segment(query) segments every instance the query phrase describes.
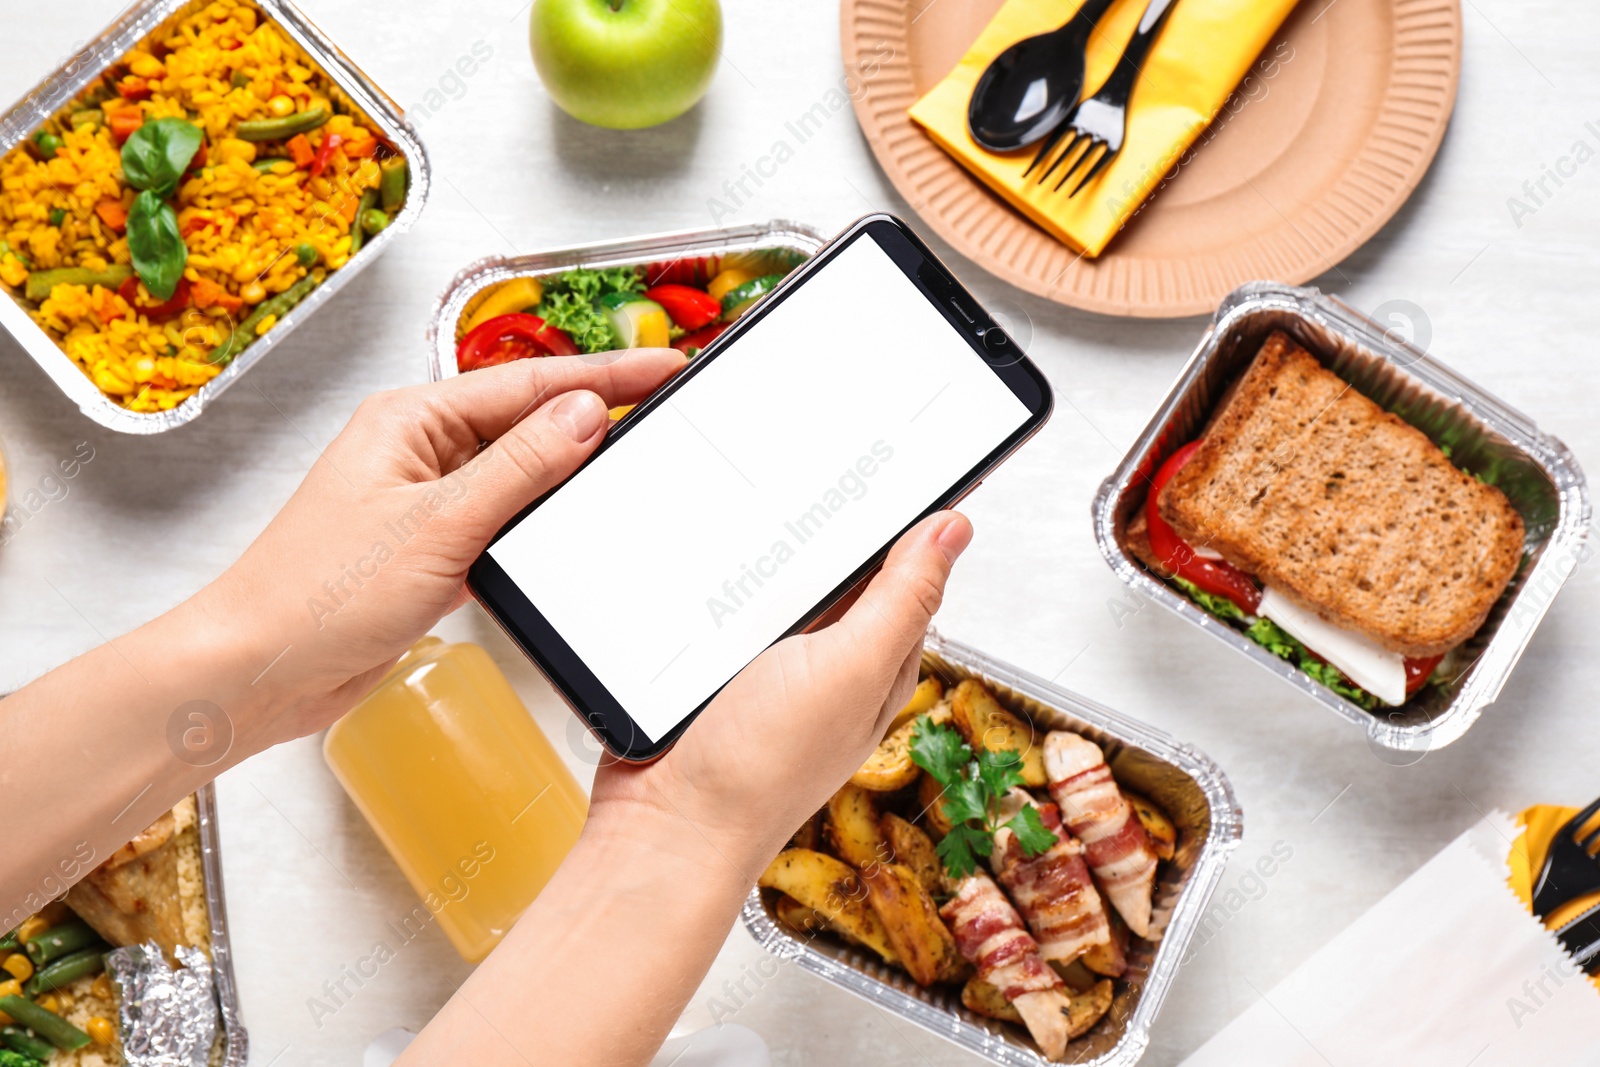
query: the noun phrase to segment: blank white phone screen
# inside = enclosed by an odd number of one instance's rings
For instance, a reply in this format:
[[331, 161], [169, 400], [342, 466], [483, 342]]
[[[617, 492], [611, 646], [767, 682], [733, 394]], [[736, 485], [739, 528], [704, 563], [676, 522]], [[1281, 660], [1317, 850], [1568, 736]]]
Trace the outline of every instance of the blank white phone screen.
[[1024, 423], [1030, 413], [869, 235], [862, 235], [785, 299], [677, 392], [497, 541], [488, 552], [653, 742], [668, 733]]

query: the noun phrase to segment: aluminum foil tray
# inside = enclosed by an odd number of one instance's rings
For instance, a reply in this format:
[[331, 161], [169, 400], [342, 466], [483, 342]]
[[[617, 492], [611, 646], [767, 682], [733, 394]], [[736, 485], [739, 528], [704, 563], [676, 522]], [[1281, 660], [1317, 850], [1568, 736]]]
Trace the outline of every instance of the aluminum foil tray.
[[[114, 430], [134, 434], [160, 433], [193, 420], [219, 395], [264, 358], [299, 324], [312, 315], [416, 221], [428, 195], [430, 170], [424, 148], [400, 107], [288, 0], [252, 0], [264, 16], [279, 25], [323, 69], [351, 107], [391, 141], [407, 159], [410, 183], [404, 206], [387, 227], [371, 239], [345, 267], [333, 272], [303, 301], [198, 392], [167, 412], [139, 413], [125, 409], [105, 395], [13, 299], [0, 294], [0, 324], [87, 417]], [[166, 19], [191, 6], [202, 7], [208, 0], [138, 0], [104, 31], [84, 45], [0, 117], [0, 157], [9, 152]]]
[[[1173, 860], [1162, 865], [1155, 891], [1150, 941], [1130, 941], [1127, 968], [1111, 1010], [1091, 1031], [1069, 1043], [1065, 1063], [1103, 1067], [1127, 1067], [1140, 1059], [1149, 1044], [1151, 1027], [1177, 975], [1182, 958], [1242, 831], [1242, 813], [1227, 777], [1206, 755], [1138, 722], [930, 631], [924, 649], [923, 667], [950, 685], [975, 677], [991, 687], [1002, 704], [1042, 729], [1072, 729], [1102, 746], [1117, 782], [1151, 798], [1167, 812], [1180, 832]], [[885, 965], [875, 956], [824, 935], [807, 939], [779, 923], [763, 890], [755, 889], [741, 912], [747, 929], [772, 954], [939, 1035], [994, 1064], [1039, 1067], [1048, 1063], [1022, 1028], [982, 1017], [963, 1007], [956, 987], [919, 988], [902, 970]]]
[[224, 1067], [244, 1067], [249, 1057], [248, 1035], [242, 1021], [233, 966], [220, 855], [220, 838], [214, 786], [208, 783], [196, 793], [201, 860], [210, 925], [211, 959], [219, 1009], [218, 1038], [222, 1045]]
[[[1570, 451], [1520, 412], [1468, 381], [1435, 357], [1397, 340], [1377, 323], [1313, 289], [1257, 281], [1238, 289], [1226, 299], [1163, 403], [1116, 470], [1101, 486], [1091, 507], [1095, 535], [1103, 555], [1119, 577], [1136, 591], [1203, 629], [1366, 732], [1372, 744], [1397, 751], [1428, 751], [1459, 738], [1497, 697], [1557, 591], [1584, 557], [1591, 507], [1586, 479]], [[1126, 523], [1145, 501], [1149, 475], [1176, 449], [1200, 434], [1226, 388], [1254, 357], [1264, 339], [1275, 329], [1284, 329], [1335, 374], [1448, 449], [1453, 462], [1501, 488], [1527, 527], [1523, 565], [1477, 634], [1464, 645], [1458, 663], [1444, 685], [1430, 685], [1402, 707], [1369, 712], [1333, 692], [1201, 608], [1146, 569], [1126, 548]]]
[[456, 376], [457, 325], [469, 303], [485, 288], [515, 277], [545, 275], [575, 268], [600, 268], [636, 265], [750, 252], [789, 251], [808, 257], [825, 245], [827, 238], [806, 226], [786, 221], [775, 221], [762, 225], [683, 231], [562, 248], [514, 257], [492, 256], [474, 262], [458, 273], [444, 291], [434, 309], [427, 332], [430, 378], [435, 381]]

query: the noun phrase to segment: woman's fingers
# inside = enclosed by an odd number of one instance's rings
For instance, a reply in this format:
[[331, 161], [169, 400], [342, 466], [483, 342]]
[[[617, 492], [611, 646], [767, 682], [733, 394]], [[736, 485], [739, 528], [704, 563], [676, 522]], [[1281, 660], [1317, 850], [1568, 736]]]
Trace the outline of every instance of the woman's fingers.
[[830, 666], [858, 676], [863, 668], [875, 672], [885, 686], [905, 675], [907, 660], [918, 647], [939, 604], [954, 561], [969, 544], [972, 534], [971, 523], [957, 512], [939, 512], [913, 527], [894, 545], [883, 566], [848, 612], [834, 625], [813, 634]]
[[462, 488], [457, 511], [468, 525], [472, 541], [485, 541], [525, 506], [567, 478], [599, 445], [608, 423], [607, 402], [595, 391], [576, 389], [558, 394], [511, 427], [480, 454], [445, 479]]
[[684, 365], [685, 357], [674, 349], [634, 349], [583, 356], [531, 358], [467, 373], [424, 388], [429, 403], [467, 428], [476, 442], [495, 440], [556, 394], [586, 388], [602, 397], [608, 407], [640, 402]]

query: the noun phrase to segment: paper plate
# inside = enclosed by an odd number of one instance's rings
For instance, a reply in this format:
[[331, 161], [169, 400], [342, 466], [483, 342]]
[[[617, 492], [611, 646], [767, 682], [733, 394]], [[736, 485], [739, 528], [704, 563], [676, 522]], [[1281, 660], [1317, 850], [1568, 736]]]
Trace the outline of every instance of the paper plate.
[[1458, 84], [1462, 33], [1460, 0], [1303, 0], [1195, 148], [1098, 259], [1081, 258], [1018, 214], [932, 142], [907, 115], [908, 107], [949, 71], [999, 7], [1002, 0], [842, 0], [841, 46], [858, 119], [882, 168], [919, 216], [954, 248], [1007, 282], [1059, 303], [1106, 314], [1159, 318], [1208, 314], [1239, 284], [1260, 278], [1299, 284], [1327, 271], [1367, 240], [1394, 214], [1424, 176], [1448, 123]]

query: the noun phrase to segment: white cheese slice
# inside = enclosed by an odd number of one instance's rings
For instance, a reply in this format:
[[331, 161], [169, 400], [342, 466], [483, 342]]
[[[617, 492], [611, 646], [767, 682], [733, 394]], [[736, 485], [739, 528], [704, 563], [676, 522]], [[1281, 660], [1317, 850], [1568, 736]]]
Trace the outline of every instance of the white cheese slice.
[[1405, 702], [1406, 675], [1403, 655], [1383, 648], [1366, 636], [1338, 627], [1322, 619], [1310, 610], [1293, 603], [1270, 588], [1264, 588], [1258, 614], [1272, 620], [1307, 647], [1338, 668], [1356, 684], [1388, 704], [1397, 706]]

